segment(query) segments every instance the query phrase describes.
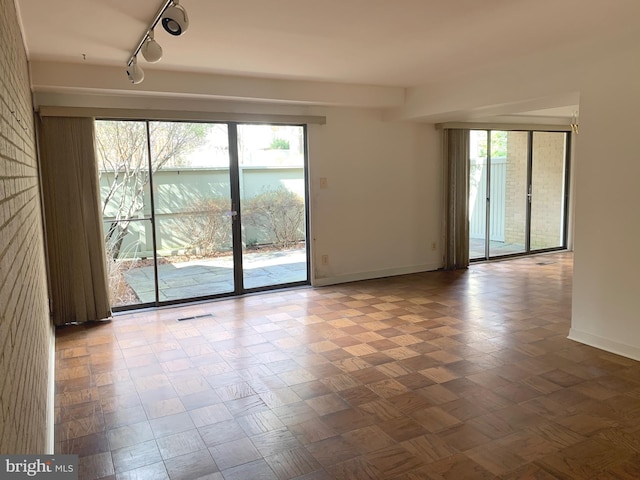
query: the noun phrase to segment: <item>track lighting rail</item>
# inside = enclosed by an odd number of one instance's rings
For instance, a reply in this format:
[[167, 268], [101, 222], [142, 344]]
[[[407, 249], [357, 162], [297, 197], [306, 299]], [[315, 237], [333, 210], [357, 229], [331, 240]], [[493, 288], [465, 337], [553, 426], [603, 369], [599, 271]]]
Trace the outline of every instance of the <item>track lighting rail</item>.
[[144, 79], [144, 72], [138, 64], [137, 58], [140, 51], [145, 60], [150, 63], [158, 62], [162, 57], [162, 48], [155, 40], [154, 33], [156, 25], [161, 22], [163, 28], [172, 36], [180, 36], [186, 31], [189, 25], [189, 20], [186, 10], [179, 4], [179, 0], [164, 0], [148, 28], [143, 35], [131, 55], [127, 63], [126, 74], [132, 84], [140, 84]]
[[145, 42], [149, 38], [151, 30], [153, 30], [160, 20], [161, 20], [162, 16], [169, 6], [170, 6], [174, 3], [173, 0], [165, 0], [161, 7], [156, 14], [153, 19], [149, 27], [141, 38], [136, 47], [133, 51], [127, 63], [127, 67], [131, 66], [136, 56], [137, 56]]

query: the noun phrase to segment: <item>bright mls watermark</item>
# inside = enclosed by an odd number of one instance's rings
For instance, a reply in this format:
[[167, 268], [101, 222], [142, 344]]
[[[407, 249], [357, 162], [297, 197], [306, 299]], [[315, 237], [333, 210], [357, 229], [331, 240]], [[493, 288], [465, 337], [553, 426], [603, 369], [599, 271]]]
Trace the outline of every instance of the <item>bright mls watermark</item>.
[[0, 480], [40, 479], [53, 480], [78, 480], [78, 455], [0, 455]]

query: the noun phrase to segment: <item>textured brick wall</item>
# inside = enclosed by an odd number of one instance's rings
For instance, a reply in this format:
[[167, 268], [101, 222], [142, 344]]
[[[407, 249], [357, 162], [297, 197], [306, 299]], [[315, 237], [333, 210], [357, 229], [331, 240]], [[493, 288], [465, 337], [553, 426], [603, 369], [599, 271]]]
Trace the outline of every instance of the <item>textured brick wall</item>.
[[525, 245], [525, 230], [527, 210], [527, 201], [526, 197], [527, 181], [528, 145], [528, 134], [524, 132], [509, 132], [507, 136], [507, 162], [506, 185], [505, 200], [506, 198], [505, 219], [505, 242]]
[[565, 137], [563, 133], [557, 132], [535, 132], [533, 142], [533, 163], [532, 182], [533, 188], [531, 230], [531, 249], [537, 249], [561, 246], [562, 240], [562, 233], [564, 190]]
[[0, 0], [0, 411], [0, 453], [44, 453], [47, 446], [47, 400], [49, 376], [50, 341], [53, 334], [49, 319], [44, 254], [32, 109], [26, 57], [13, 0]]
[[[560, 246], [562, 242], [562, 230], [564, 191], [564, 160], [565, 138], [562, 132], [535, 132], [533, 144], [533, 162], [532, 183], [533, 187], [531, 229], [531, 250]], [[527, 134], [520, 132], [510, 132], [508, 136], [508, 155], [506, 193], [505, 242], [524, 244], [526, 215], [527, 155], [528, 145]]]

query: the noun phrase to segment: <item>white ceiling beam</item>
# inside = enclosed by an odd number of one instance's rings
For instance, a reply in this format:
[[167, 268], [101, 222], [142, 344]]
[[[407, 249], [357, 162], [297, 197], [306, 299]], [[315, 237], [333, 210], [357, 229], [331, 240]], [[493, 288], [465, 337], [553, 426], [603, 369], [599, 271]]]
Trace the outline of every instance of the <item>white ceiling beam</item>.
[[73, 63], [41, 62], [35, 61], [31, 63], [32, 79], [32, 88], [35, 94], [41, 92], [110, 94], [139, 96], [169, 96], [175, 98], [194, 98], [278, 103], [284, 104], [340, 106], [374, 108], [391, 108], [403, 105], [405, 89], [400, 87], [372, 86], [295, 80], [273, 79], [162, 70], [146, 68], [145, 82], [135, 86], [127, 80], [124, 67], [89, 65]]

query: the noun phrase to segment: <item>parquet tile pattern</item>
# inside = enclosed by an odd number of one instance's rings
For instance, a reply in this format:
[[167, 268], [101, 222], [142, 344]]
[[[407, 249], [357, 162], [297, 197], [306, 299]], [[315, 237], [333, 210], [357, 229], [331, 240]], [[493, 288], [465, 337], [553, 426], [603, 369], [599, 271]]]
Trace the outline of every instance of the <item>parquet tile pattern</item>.
[[640, 479], [640, 363], [568, 340], [573, 255], [560, 253], [471, 266], [467, 271], [425, 273], [314, 289], [305, 288], [201, 304], [121, 315], [106, 325], [59, 328], [56, 343], [56, 450], [81, 455], [80, 479], [205, 479], [214, 480], [295, 479], [304, 480], [349, 479]]

